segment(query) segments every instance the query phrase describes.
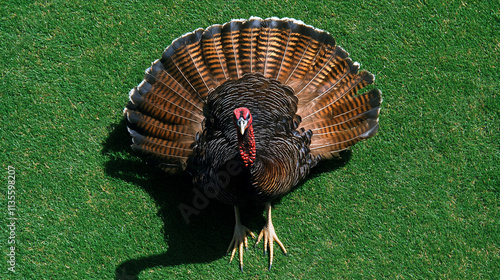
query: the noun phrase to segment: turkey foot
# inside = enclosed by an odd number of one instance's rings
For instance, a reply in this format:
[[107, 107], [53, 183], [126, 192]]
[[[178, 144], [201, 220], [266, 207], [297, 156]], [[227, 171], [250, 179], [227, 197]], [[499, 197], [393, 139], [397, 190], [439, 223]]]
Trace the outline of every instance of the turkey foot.
[[237, 249], [239, 249], [239, 260], [240, 270], [243, 271], [243, 248], [248, 249], [248, 239], [247, 235], [249, 234], [253, 239], [256, 236], [246, 227], [242, 225], [240, 220], [239, 209], [235, 205], [234, 209], [235, 213], [235, 225], [234, 229], [233, 238], [228, 248], [227, 253], [231, 252], [231, 257], [229, 263], [231, 263], [235, 255]]
[[271, 217], [271, 204], [267, 202], [266, 206], [267, 210], [267, 223], [261, 231], [259, 235], [257, 240], [256, 245], [260, 242], [263, 237], [264, 241], [264, 254], [266, 254], [269, 247], [270, 260], [269, 263], [269, 270], [271, 270], [273, 259], [274, 252], [273, 249], [275, 240], [281, 248], [285, 254], [288, 254], [282, 242], [278, 238], [275, 232]]

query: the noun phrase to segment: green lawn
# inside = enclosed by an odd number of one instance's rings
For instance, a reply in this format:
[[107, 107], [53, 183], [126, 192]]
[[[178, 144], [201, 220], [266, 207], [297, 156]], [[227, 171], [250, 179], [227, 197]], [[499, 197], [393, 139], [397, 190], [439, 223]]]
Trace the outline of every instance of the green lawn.
[[[0, 8], [1, 69], [0, 114], [2, 185], [0, 192], [2, 226], [1, 235], [2, 260], [0, 279], [213, 279], [498, 279], [500, 272], [500, 102], [499, 97], [500, 1], [239, 1], [178, 1], [164, 4], [157, 1], [50, 1], [3, 1]], [[197, 28], [253, 15], [263, 17], [293, 17], [330, 32], [355, 61], [376, 75], [376, 86], [382, 90], [384, 99], [378, 136], [355, 146], [344, 161], [325, 162], [295, 191], [277, 203], [273, 211], [273, 219], [278, 235], [290, 252], [286, 257], [277, 249], [272, 271], [267, 271], [267, 260], [260, 245], [246, 251], [244, 273], [224, 254], [232, 235], [233, 219], [232, 208], [212, 202], [186, 224], [178, 209], [180, 203], [190, 204], [194, 194], [185, 177], [167, 177], [129, 153], [130, 142], [121, 115], [130, 89], [142, 80], [144, 71], [176, 37]], [[250, 228], [257, 233], [265, 221], [262, 215], [245, 215]], [[15, 199], [8, 194], [8, 166], [15, 167]], [[15, 273], [10, 272], [8, 240], [15, 240]], [[16, 201], [12, 214], [8, 212], [8, 201]], [[16, 227], [12, 239], [9, 226], [13, 220]]]

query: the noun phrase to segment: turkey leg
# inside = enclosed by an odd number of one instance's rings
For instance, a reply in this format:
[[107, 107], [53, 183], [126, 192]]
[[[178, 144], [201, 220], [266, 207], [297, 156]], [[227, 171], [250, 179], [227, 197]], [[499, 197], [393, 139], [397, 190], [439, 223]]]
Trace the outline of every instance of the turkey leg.
[[243, 270], [243, 247], [248, 248], [248, 240], [247, 235], [249, 234], [253, 239], [256, 236], [246, 227], [241, 224], [240, 217], [239, 208], [235, 206], [234, 208], [235, 216], [235, 225], [234, 229], [233, 238], [228, 248], [227, 253], [231, 252], [231, 257], [229, 262], [231, 263], [235, 255], [237, 249], [239, 249], [239, 258], [240, 270]]
[[261, 231], [258, 237], [257, 241], [255, 245], [256, 245], [260, 242], [263, 237], [264, 241], [264, 253], [266, 254], [268, 249], [269, 249], [270, 257], [269, 266], [269, 270], [271, 269], [273, 260], [273, 254], [274, 241], [276, 241], [286, 255], [288, 253], [287, 252], [284, 246], [280, 240], [278, 238], [275, 232], [271, 216], [271, 204], [267, 202], [266, 206], [267, 210], [267, 223]]

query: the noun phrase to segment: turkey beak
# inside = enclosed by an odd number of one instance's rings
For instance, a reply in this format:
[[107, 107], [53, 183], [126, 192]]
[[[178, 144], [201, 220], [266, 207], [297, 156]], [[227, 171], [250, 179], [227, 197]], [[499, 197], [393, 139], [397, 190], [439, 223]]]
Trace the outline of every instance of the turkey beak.
[[244, 135], [246, 128], [247, 128], [248, 120], [243, 119], [243, 117], [240, 117], [237, 122], [237, 126], [239, 127], [241, 135]]

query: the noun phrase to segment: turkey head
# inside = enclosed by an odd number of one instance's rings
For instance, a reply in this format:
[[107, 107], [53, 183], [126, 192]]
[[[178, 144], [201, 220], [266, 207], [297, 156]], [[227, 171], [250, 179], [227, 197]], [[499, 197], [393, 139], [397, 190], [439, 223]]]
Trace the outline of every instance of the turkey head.
[[243, 160], [245, 167], [249, 167], [254, 163], [256, 156], [255, 138], [254, 136], [252, 122], [252, 116], [249, 109], [245, 107], [241, 107], [233, 110], [233, 122], [237, 128], [238, 146], [238, 150], [242, 160]]

